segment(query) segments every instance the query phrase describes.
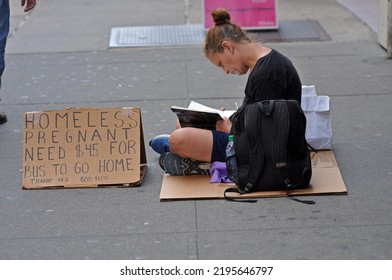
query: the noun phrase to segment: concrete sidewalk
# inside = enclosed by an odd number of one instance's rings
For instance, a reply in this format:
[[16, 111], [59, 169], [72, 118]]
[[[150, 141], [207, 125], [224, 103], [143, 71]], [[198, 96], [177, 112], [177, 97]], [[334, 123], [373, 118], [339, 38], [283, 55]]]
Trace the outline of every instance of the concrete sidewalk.
[[210, 200], [159, 202], [159, 196], [163, 173], [158, 164], [158, 156], [147, 146], [148, 171], [142, 187], [129, 189], [77, 189], [28, 191], [21, 188], [23, 112], [40, 110], [63, 109], [69, 107], [108, 107], [141, 106], [145, 141], [158, 134], [170, 132], [174, 128], [175, 116], [170, 110], [171, 105], [186, 105], [192, 99], [212, 107], [233, 107], [234, 102], [241, 102], [247, 77], [226, 76], [203, 57], [201, 46], [113, 49], [108, 48], [111, 27], [201, 23], [201, 1], [189, 0], [103, 1], [99, 0], [39, 1], [37, 7], [26, 17], [18, 6], [19, 1], [12, 1], [12, 33], [6, 49], [6, 66], [1, 93], [0, 111], [6, 111], [9, 121], [0, 127], [0, 225], [0, 259], [301, 259], [392, 259], [391, 181], [392, 177], [392, 116], [390, 106], [392, 102], [392, 62], [377, 42], [377, 35], [362, 19], [334, 0], [279, 0], [279, 20], [317, 20], [332, 40], [319, 42], [263, 43], [290, 57], [298, 70], [304, 85], [315, 84], [319, 95], [331, 96], [335, 155], [348, 191], [348, 196], [312, 196], [317, 205], [308, 206], [282, 198], [260, 199], [257, 204], [235, 203], [223, 200]]

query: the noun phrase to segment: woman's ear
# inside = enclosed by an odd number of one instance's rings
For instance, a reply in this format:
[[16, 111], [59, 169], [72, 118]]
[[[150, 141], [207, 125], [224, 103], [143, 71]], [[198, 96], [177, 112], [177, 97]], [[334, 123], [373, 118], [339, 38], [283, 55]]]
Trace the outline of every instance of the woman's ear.
[[223, 41], [222, 44], [223, 49], [227, 49], [228, 51], [232, 53], [233, 49], [233, 44], [232, 46], [231, 42], [227, 41]]

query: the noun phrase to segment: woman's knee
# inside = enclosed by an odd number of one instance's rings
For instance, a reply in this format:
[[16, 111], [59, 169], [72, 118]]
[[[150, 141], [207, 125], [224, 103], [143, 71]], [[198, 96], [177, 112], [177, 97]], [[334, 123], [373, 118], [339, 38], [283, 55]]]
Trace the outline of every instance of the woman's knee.
[[211, 161], [211, 156], [213, 143], [213, 139], [211, 131], [207, 130], [187, 127], [175, 130], [170, 137], [170, 151], [174, 153], [183, 157], [190, 158], [203, 161]]
[[187, 132], [187, 129], [183, 128], [179, 128], [181, 129], [177, 129], [171, 133], [169, 141], [170, 145], [170, 150], [173, 152], [180, 151], [178, 150], [183, 150], [187, 145], [187, 139], [189, 136]]

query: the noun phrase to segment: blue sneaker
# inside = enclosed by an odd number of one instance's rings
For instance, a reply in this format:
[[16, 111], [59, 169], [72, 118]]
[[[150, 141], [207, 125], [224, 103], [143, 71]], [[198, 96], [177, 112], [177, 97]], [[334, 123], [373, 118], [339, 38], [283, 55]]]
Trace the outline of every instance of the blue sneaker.
[[149, 141], [149, 145], [153, 150], [159, 154], [162, 154], [170, 151], [169, 148], [169, 139], [170, 135], [168, 134], [162, 134], [153, 138], [153, 139]]
[[210, 170], [210, 163], [205, 163], [195, 160], [188, 158], [184, 158], [172, 153], [168, 152], [162, 154], [159, 159], [159, 165], [165, 172], [175, 176], [181, 176], [199, 174], [206, 175], [210, 175], [209, 168]]

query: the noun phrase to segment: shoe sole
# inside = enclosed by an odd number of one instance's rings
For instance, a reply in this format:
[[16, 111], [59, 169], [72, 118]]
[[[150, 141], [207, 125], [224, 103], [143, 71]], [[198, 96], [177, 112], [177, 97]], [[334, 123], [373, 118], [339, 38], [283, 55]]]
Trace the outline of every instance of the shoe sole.
[[161, 155], [159, 162], [160, 167], [167, 173], [171, 175], [177, 176], [196, 175], [196, 174], [203, 175], [210, 175], [209, 169], [199, 167], [204, 163], [187, 158], [183, 158], [174, 154], [170, 153], [166, 153]]

